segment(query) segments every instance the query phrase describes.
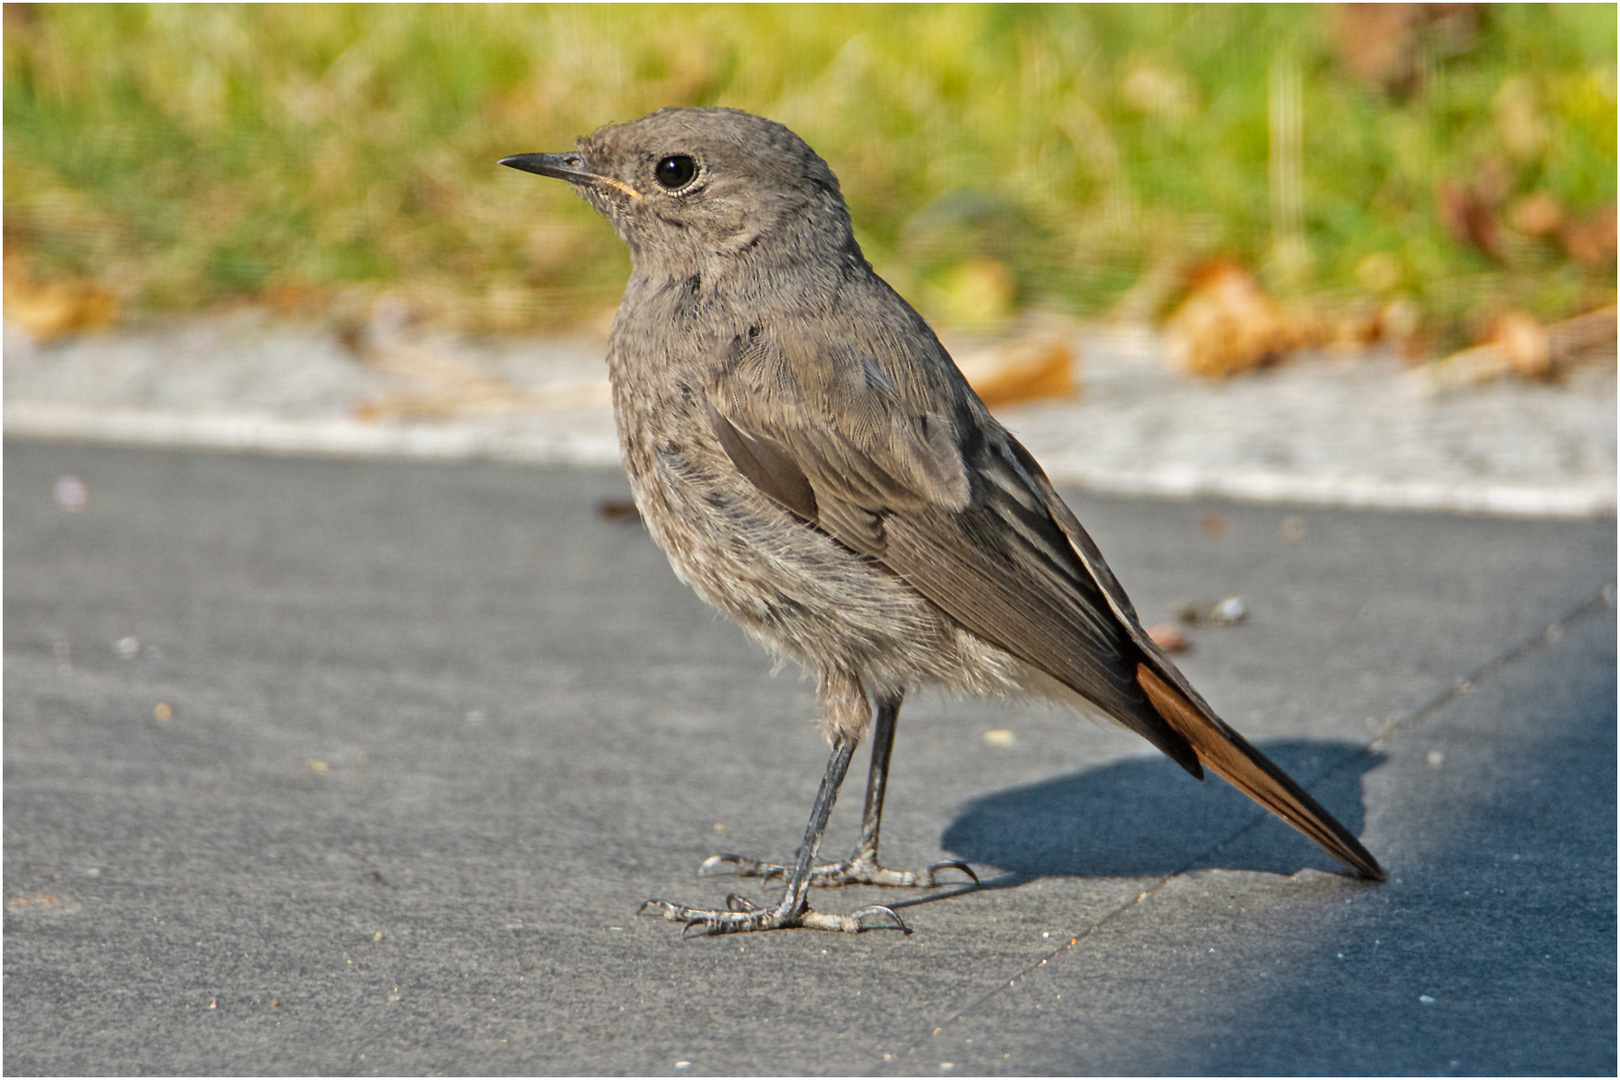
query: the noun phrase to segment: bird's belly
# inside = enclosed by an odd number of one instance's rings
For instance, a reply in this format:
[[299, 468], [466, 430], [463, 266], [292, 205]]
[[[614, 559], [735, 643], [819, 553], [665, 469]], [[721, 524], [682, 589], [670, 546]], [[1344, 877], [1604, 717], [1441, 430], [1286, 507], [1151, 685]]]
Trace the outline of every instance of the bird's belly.
[[795, 660], [814, 672], [835, 666], [861, 677], [869, 686], [908, 690], [931, 684], [963, 692], [1005, 692], [1022, 688], [1024, 671], [1013, 658], [970, 634], [905, 581], [874, 559], [854, 552], [768, 498], [737, 472], [718, 446], [675, 448], [626, 442], [625, 457], [632, 488], [644, 521], [679, 577], [778, 656]]

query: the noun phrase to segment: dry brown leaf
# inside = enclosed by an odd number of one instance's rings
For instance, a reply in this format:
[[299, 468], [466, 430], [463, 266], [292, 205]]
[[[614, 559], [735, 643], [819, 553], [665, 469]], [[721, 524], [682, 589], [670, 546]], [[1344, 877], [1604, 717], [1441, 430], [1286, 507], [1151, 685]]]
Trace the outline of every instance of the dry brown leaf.
[[1617, 341], [1617, 308], [1610, 306], [1552, 324], [1546, 328], [1549, 350], [1556, 365], [1566, 368], [1589, 364], [1615, 364]]
[[1435, 56], [1454, 56], [1471, 50], [1477, 41], [1482, 20], [1477, 5], [1466, 3], [1341, 3], [1326, 7], [1327, 27], [1344, 67], [1363, 83], [1393, 96], [1405, 97], [1419, 88]]
[[1051, 336], [1035, 335], [1001, 343], [966, 353], [957, 359], [959, 369], [981, 399], [990, 406], [1031, 399], [1073, 397], [1079, 393], [1077, 350], [1071, 341]]
[[4, 260], [4, 297], [5, 317], [21, 327], [39, 341], [52, 341], [74, 333], [102, 328], [111, 324], [118, 312], [118, 301], [114, 294], [99, 283], [87, 278], [42, 284], [35, 282], [19, 257], [8, 255]]
[[1516, 201], [1509, 212], [1509, 221], [1515, 231], [1529, 237], [1544, 237], [1556, 234], [1565, 222], [1565, 211], [1555, 196], [1545, 191], [1536, 191]]
[[1511, 374], [1530, 379], [1555, 379], [1571, 368], [1585, 364], [1615, 363], [1618, 312], [1612, 306], [1543, 327], [1530, 315], [1517, 311], [1506, 312], [1492, 322], [1488, 341], [1449, 355], [1418, 373], [1432, 389], [1443, 390], [1482, 383]]
[[618, 521], [640, 521], [639, 510], [631, 499], [606, 497], [598, 500], [596, 507], [597, 516], [605, 520]]
[[1547, 337], [1540, 323], [1532, 316], [1520, 311], [1508, 311], [1494, 321], [1491, 339], [1502, 351], [1508, 366], [1513, 372], [1527, 379], [1545, 379], [1553, 373], [1551, 353]]
[[1190, 642], [1186, 633], [1174, 623], [1159, 623], [1147, 628], [1145, 632], [1152, 641], [1167, 653], [1184, 653], [1190, 649]]
[[1494, 201], [1481, 191], [1479, 184], [1467, 185], [1442, 180], [1436, 187], [1437, 214], [1444, 228], [1458, 242], [1472, 244], [1494, 258], [1501, 258], [1500, 235], [1495, 216]]
[[1616, 205], [1611, 203], [1587, 217], [1566, 222], [1560, 232], [1560, 238], [1571, 257], [1589, 269], [1600, 269], [1614, 264], [1616, 260], [1616, 232], [1617, 228]]
[[1170, 352], [1184, 372], [1205, 377], [1227, 377], [1278, 362], [1288, 353], [1313, 342], [1321, 334], [1318, 320], [1306, 314], [1286, 312], [1269, 298], [1249, 273], [1230, 260], [1216, 260], [1194, 272], [1191, 292], [1169, 319], [1166, 327]]
[[40, 914], [75, 914], [82, 910], [82, 903], [76, 900], [64, 900], [54, 895], [42, 894], [11, 897], [6, 902], [6, 909], [10, 912]]

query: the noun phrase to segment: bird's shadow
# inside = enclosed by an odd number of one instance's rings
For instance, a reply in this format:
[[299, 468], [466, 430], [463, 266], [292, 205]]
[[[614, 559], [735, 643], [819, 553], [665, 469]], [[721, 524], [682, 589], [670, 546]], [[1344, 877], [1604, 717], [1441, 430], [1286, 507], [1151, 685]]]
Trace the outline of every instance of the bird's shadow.
[[[985, 879], [984, 887], [1011, 887], [1041, 877], [1126, 877], [1167, 875], [1200, 869], [1229, 869], [1291, 874], [1305, 867], [1342, 871], [1336, 860], [1223, 781], [1212, 776], [1200, 784], [1167, 758], [1129, 759], [978, 797], [965, 804], [943, 833], [942, 848], [966, 862], [999, 869], [1002, 875]], [[1354, 834], [1363, 824], [1360, 777], [1380, 763], [1381, 756], [1359, 745], [1327, 740], [1272, 742], [1263, 751], [1310, 792]]]

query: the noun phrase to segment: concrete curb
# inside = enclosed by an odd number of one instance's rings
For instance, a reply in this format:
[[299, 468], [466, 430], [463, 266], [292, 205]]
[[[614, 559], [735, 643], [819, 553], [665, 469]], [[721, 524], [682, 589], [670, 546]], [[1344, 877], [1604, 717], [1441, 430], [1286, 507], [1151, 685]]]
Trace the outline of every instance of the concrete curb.
[[[81, 407], [47, 402], [7, 403], [3, 414], [6, 437], [301, 455], [452, 461], [482, 459], [517, 463], [616, 466], [620, 457], [608, 410], [552, 415], [544, 425], [519, 422], [372, 423], [342, 416], [323, 420], [290, 419], [267, 414]], [[1598, 478], [1548, 486], [1494, 482], [1457, 483], [1421, 478], [1402, 481], [1364, 475], [1313, 475], [1215, 465], [1206, 468], [1180, 463], [1155, 463], [1141, 468], [1099, 467], [1061, 452], [1038, 455], [1054, 481], [1104, 494], [1177, 498], [1220, 497], [1258, 503], [1285, 503], [1393, 510], [1427, 510], [1523, 517], [1583, 518], [1616, 514], [1616, 489], [1612, 479]]]

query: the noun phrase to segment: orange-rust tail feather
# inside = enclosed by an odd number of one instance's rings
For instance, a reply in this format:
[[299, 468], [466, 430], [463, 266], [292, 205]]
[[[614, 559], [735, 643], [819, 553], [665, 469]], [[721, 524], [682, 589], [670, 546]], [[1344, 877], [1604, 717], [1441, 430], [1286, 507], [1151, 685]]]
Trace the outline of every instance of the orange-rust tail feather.
[[1359, 841], [1283, 771], [1228, 726], [1188, 701], [1144, 663], [1137, 666], [1137, 681], [1166, 722], [1188, 741], [1203, 764], [1322, 846], [1328, 852], [1369, 880], [1386, 881], [1385, 871]]

